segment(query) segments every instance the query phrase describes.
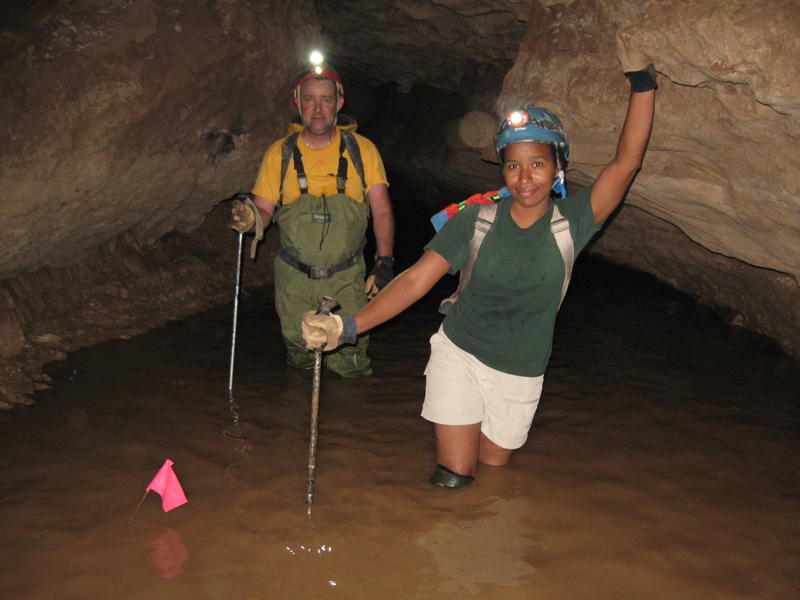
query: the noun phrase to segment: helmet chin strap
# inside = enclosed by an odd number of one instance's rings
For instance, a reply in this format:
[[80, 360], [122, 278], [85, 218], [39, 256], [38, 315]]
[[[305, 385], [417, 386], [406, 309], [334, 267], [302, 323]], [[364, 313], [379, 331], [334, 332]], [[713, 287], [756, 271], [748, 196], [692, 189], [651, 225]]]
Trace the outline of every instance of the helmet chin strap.
[[552, 144], [553, 153], [556, 163], [556, 167], [558, 170], [557, 174], [554, 178], [551, 189], [560, 195], [563, 200], [567, 195], [565, 184], [565, 175], [558, 147]]
[[557, 175], [554, 179], [551, 189], [560, 195], [562, 199], [566, 197], [567, 194], [564, 182], [564, 173], [563, 169], [560, 169]]

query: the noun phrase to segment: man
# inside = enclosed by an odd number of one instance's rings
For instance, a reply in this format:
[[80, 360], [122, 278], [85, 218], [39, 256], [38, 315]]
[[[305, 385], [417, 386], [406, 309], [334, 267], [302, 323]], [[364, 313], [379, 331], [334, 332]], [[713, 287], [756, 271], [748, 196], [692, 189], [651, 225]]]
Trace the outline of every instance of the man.
[[[252, 201], [236, 203], [233, 210], [233, 228], [243, 232], [265, 227], [274, 219], [280, 229], [281, 248], [275, 262], [275, 290], [276, 306], [287, 351], [287, 365], [298, 369], [311, 368], [314, 355], [307, 350], [300, 329], [302, 313], [317, 308], [323, 296], [337, 298], [342, 316], [352, 315], [366, 303], [363, 249], [368, 218], [371, 211], [376, 245], [376, 261], [369, 280], [380, 290], [393, 276], [394, 219], [388, 193], [388, 183], [380, 155], [372, 142], [355, 133], [355, 122], [336, 124], [344, 101], [344, 89], [338, 74], [330, 67], [316, 65], [299, 73], [293, 85], [293, 99], [299, 114], [299, 123], [290, 124], [289, 135], [273, 143], [265, 154], [252, 193]], [[343, 377], [369, 376], [372, 371], [367, 353], [368, 337], [362, 336], [356, 345], [344, 347], [326, 357], [326, 367]]]

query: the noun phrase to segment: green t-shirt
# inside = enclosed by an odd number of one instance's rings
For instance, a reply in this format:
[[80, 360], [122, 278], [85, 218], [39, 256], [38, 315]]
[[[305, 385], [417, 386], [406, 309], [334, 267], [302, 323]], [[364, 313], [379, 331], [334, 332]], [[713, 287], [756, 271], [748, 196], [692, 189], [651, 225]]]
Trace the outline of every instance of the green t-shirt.
[[[543, 375], [551, 353], [553, 333], [565, 270], [562, 257], [550, 228], [552, 204], [545, 215], [527, 229], [519, 228], [510, 215], [511, 197], [499, 202], [495, 221], [483, 241], [469, 281], [444, 319], [444, 333], [459, 347], [490, 367], [511, 374], [530, 377]], [[461, 269], [467, 258], [480, 205], [470, 205], [450, 219], [425, 248], [438, 252], [451, 264], [451, 274]], [[576, 257], [601, 226], [595, 224], [590, 202], [591, 186], [572, 196], [556, 200], [561, 212], [569, 221]]]

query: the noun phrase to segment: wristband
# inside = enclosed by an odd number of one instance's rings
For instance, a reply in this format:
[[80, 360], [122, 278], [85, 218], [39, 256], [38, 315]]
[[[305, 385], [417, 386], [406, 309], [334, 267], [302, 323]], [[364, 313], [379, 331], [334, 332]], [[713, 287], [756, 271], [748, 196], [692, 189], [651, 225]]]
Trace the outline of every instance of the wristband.
[[633, 71], [625, 72], [624, 75], [629, 79], [631, 86], [631, 93], [638, 93], [657, 89], [656, 71], [653, 64], [651, 63], [644, 69], [637, 71]]
[[393, 267], [395, 262], [395, 261], [393, 256], [377, 256], [376, 255], [375, 260], [376, 263], [380, 262], [382, 264], [390, 266], [388, 267]]
[[357, 339], [357, 330], [354, 316], [350, 315], [342, 319], [343, 325], [343, 330], [340, 336], [340, 344], [355, 344]]

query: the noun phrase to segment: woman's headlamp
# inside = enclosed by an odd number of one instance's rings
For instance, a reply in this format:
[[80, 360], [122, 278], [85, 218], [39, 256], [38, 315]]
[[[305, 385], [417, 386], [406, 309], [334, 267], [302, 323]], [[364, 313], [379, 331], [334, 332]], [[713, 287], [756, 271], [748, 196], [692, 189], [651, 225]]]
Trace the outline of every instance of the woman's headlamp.
[[504, 121], [505, 127], [522, 127], [526, 125], [530, 119], [529, 115], [526, 111], [520, 110], [515, 110], [509, 113]]

